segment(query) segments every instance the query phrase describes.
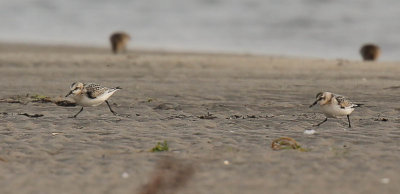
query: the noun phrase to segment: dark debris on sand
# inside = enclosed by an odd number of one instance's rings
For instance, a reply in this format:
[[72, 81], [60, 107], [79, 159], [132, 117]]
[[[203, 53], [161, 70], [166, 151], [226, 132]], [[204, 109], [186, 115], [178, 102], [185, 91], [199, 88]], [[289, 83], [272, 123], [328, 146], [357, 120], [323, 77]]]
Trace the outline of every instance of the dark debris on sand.
[[385, 122], [389, 120], [388, 119], [384, 117], [383, 117], [379, 114], [378, 113], [378, 118], [375, 118], [374, 121], [381, 121]]
[[158, 105], [153, 109], [158, 110], [181, 110], [181, 107], [178, 105], [177, 105], [170, 103], [163, 103]]
[[206, 115], [202, 115], [198, 117], [201, 119], [207, 119], [211, 120], [212, 119], [216, 119], [217, 117], [212, 114], [211, 115], [208, 111]]
[[59, 106], [69, 107], [73, 107], [76, 106], [76, 103], [66, 100], [58, 100], [60, 101], [55, 101], [55, 104]]
[[25, 95], [20, 95], [8, 96], [10, 97], [0, 99], [0, 103], [17, 103], [25, 105], [25, 104], [32, 103], [54, 103], [59, 106], [76, 106], [76, 103], [69, 101], [63, 98], [58, 97], [54, 98], [43, 95], [36, 94], [34, 95], [27, 94]]
[[246, 119], [255, 118], [253, 119], [260, 118], [271, 118], [275, 116], [271, 115], [267, 115], [263, 116], [264, 115], [259, 116], [255, 115], [232, 115], [226, 118], [227, 119]]
[[43, 114], [34, 114], [22, 113], [17, 114], [20, 115], [26, 116], [30, 118], [38, 118], [44, 116]]
[[187, 183], [192, 177], [194, 173], [194, 169], [191, 164], [171, 157], [163, 157], [157, 164], [153, 173], [150, 177], [149, 181], [139, 190], [139, 194], [170, 194], [177, 193], [177, 189], [184, 187]]

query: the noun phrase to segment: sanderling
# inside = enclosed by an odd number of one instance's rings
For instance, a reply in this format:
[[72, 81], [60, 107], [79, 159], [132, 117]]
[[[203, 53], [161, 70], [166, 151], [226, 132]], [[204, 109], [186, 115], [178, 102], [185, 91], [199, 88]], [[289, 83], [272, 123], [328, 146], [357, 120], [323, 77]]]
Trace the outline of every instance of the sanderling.
[[380, 50], [379, 46], [372, 44], [366, 44], [362, 46], [360, 50], [360, 53], [364, 61], [373, 61], [377, 60], [380, 54]]
[[335, 118], [338, 116], [347, 116], [348, 120], [349, 128], [351, 128], [350, 116], [349, 115], [353, 112], [355, 107], [358, 107], [363, 104], [354, 104], [348, 100], [343, 96], [329, 92], [321, 92], [316, 95], [316, 100], [313, 104], [309, 106], [310, 108], [318, 103], [326, 117], [325, 120], [317, 124], [316, 126], [319, 126], [328, 120], [328, 118]]
[[122, 32], [117, 32], [115, 33], [114, 33], [110, 36], [110, 40], [113, 53], [116, 54], [119, 52], [126, 51], [126, 46], [129, 40], [131, 40], [131, 38], [129, 35], [129, 34]]
[[74, 82], [70, 87], [70, 92], [64, 97], [67, 97], [72, 94], [74, 99], [77, 104], [82, 106], [81, 110], [76, 114], [72, 117], [77, 117], [77, 115], [83, 111], [83, 107], [96, 106], [100, 105], [104, 102], [106, 102], [110, 110], [114, 115], [119, 115], [114, 111], [113, 111], [110, 105], [107, 100], [113, 93], [121, 89], [120, 87], [110, 88], [104, 87], [98, 84], [92, 83], [88, 83]]

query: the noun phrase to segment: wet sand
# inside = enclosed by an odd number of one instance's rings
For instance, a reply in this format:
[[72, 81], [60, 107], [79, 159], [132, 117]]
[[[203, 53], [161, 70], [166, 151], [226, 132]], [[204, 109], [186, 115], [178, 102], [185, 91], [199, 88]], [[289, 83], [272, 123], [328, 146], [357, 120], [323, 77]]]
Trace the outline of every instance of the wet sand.
[[[11, 44], [2, 43], [0, 47], [0, 105], [0, 193], [111, 193], [115, 194], [140, 193], [140, 188], [151, 181], [158, 163], [168, 156], [193, 167], [193, 174], [185, 178], [188, 182], [172, 193], [357, 193], [397, 193], [400, 189], [400, 101], [400, 62], [372, 62], [314, 59], [290, 57], [133, 50], [121, 55], [113, 55], [108, 49], [68, 46], [50, 46]], [[64, 107], [49, 103], [33, 102], [9, 103], [5, 101], [13, 96], [40, 95], [55, 98], [64, 96], [68, 93], [70, 84], [75, 81], [94, 82], [110, 87], [121, 86], [122, 90], [110, 97], [112, 108], [123, 116], [113, 116], [106, 104], [87, 108], [75, 119], [67, 118], [78, 112], [80, 107]], [[347, 128], [347, 118], [331, 119], [318, 128], [311, 126], [325, 119], [317, 107], [308, 108], [319, 91], [329, 91], [347, 96], [353, 101], [365, 105], [351, 114], [353, 128]], [[307, 151], [289, 150], [273, 151], [270, 143], [278, 137], [292, 137]], [[168, 141], [169, 151], [156, 153], [150, 152], [157, 142]], [[44, 115], [37, 118], [30, 118], [20, 113]], [[303, 134], [306, 129], [313, 129], [317, 132], [312, 135]]]

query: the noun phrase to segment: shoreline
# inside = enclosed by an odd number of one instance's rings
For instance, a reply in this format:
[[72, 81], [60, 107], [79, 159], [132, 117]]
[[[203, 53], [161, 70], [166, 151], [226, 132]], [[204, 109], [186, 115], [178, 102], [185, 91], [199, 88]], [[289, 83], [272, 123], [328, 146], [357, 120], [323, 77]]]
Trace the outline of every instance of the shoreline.
[[[196, 55], [205, 56], [203, 55], [220, 56], [241, 56], [245, 57], [249, 56], [262, 57], [283, 58], [296, 59], [324, 60], [334, 60], [357, 61], [361, 61], [361, 59], [359, 60], [339, 58], [333, 59], [326, 59], [321, 57], [303, 56], [282, 55], [276, 54], [265, 54], [246, 52], [240, 52], [218, 51], [194, 50], [177, 49], [159, 48], [148, 48], [144, 47], [134, 48], [129, 48], [135, 45], [132, 43], [128, 45], [128, 53], [135, 53], [133, 52], [141, 53], [164, 54]], [[24, 43], [8, 42], [0, 41], [0, 51], [14, 52], [19, 51], [24, 51], [35, 52], [35, 50], [40, 49], [43, 51], [60, 52], [66, 52], [77, 53], [82, 52], [105, 53], [111, 53], [108, 43], [101, 46], [85, 45], [73, 44], [66, 44], [62, 43], [58, 44], [44, 43], [45, 44], [35, 43]], [[395, 61], [382, 61], [385, 62], [397, 62]]]

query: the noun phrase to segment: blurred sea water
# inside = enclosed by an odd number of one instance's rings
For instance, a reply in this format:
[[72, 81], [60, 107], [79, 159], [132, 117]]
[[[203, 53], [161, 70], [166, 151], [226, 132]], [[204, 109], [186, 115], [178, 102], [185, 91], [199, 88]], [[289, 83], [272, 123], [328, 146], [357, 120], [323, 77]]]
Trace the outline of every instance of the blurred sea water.
[[200, 51], [246, 53], [329, 58], [360, 59], [358, 50], [363, 43], [371, 42], [380, 45], [382, 49], [381, 60], [400, 60], [400, 1], [394, 0], [240, 0], [84, 0], [0, 0], [0, 41], [30, 43], [63, 44], [73, 44], [99, 46], [109, 46], [108, 38], [111, 33], [119, 30], [128, 32], [132, 37], [130, 48], [166, 49]]

